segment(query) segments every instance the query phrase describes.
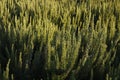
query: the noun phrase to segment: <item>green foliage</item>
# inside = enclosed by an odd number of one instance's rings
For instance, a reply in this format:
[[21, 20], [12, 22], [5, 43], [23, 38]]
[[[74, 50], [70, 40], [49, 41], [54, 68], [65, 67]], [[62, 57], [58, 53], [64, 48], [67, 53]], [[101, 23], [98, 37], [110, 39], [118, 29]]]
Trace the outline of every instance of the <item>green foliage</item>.
[[0, 80], [120, 80], [120, 53], [119, 55], [120, 49], [120, 0], [1, 0], [0, 3]]

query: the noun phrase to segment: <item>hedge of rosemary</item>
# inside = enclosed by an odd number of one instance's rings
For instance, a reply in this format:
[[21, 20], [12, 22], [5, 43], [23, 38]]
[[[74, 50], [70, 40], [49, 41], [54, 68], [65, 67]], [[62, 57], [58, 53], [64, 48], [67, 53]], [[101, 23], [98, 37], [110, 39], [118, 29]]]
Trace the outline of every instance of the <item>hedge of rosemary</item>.
[[57, 80], [120, 80], [120, 0], [1, 0], [0, 3], [0, 80]]

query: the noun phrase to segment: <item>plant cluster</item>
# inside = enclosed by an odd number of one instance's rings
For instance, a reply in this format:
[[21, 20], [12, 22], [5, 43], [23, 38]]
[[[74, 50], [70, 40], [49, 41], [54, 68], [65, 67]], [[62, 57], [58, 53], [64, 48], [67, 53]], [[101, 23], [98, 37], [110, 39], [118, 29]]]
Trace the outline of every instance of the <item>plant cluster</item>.
[[0, 80], [120, 80], [120, 0], [1, 0], [0, 3]]

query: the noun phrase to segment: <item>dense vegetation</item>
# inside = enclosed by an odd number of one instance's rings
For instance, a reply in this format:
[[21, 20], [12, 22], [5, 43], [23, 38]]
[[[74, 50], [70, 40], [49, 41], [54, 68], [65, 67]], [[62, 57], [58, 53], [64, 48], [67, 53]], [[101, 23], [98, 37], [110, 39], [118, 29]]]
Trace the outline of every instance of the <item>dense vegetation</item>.
[[0, 0], [0, 80], [120, 80], [120, 0]]

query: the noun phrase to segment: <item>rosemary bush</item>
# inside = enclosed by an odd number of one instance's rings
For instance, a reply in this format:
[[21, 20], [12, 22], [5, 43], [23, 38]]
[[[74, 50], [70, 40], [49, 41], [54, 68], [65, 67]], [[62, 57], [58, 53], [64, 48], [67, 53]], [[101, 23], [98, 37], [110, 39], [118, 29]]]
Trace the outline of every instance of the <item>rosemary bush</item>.
[[119, 55], [120, 49], [120, 0], [1, 0], [0, 3], [0, 80], [58, 80], [120, 80], [120, 53]]

